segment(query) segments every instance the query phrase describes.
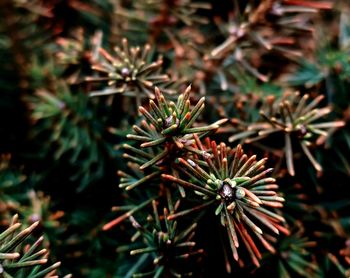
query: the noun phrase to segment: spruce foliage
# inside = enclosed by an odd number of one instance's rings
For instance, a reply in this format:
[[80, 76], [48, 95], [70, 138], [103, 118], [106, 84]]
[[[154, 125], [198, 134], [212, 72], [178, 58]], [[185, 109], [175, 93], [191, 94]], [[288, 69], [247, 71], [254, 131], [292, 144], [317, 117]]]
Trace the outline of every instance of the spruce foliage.
[[267, 0], [251, 1], [221, 0], [68, 0], [43, 1], [37, 0], [1, 0], [0, 5], [0, 204], [0, 277], [188, 277], [350, 277], [350, 227], [349, 223], [350, 131], [350, 4], [344, 0]]

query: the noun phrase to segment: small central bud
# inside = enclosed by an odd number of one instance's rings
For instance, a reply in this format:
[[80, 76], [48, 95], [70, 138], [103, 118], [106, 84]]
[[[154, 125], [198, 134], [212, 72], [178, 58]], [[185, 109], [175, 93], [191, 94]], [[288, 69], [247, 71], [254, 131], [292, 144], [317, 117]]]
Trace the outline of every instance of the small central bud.
[[237, 199], [241, 199], [245, 196], [245, 192], [244, 189], [236, 187], [236, 183], [234, 181], [230, 181], [224, 180], [222, 183], [221, 187], [219, 188], [218, 193], [221, 197], [223, 199], [227, 202], [231, 202]]
[[297, 134], [298, 138], [302, 138], [301, 139], [305, 137], [307, 135], [308, 131], [307, 127], [304, 125], [302, 124], [298, 126]]
[[219, 192], [220, 196], [227, 201], [233, 200], [231, 199], [234, 197], [234, 193], [232, 188], [231, 187], [228, 183], [224, 183], [222, 187]]
[[[174, 124], [173, 116], [169, 116], [165, 121], [165, 128], [169, 127]], [[177, 117], [176, 120], [175, 124], [179, 125], [177, 124], [179, 124], [179, 120]]]
[[129, 76], [130, 74], [130, 70], [126, 67], [125, 67], [121, 69], [121, 74], [123, 78], [125, 78]]

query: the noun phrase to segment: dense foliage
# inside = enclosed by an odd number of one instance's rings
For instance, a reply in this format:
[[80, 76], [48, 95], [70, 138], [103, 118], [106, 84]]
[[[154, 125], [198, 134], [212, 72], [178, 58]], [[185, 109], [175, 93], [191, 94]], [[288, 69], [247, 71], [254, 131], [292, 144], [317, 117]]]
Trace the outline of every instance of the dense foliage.
[[0, 5], [0, 223], [0, 277], [216, 277], [350, 277], [350, 161], [350, 6], [348, 1], [286, 0], [215, 1], [210, 0], [1, 0]]

